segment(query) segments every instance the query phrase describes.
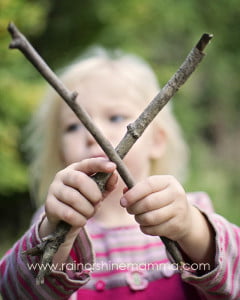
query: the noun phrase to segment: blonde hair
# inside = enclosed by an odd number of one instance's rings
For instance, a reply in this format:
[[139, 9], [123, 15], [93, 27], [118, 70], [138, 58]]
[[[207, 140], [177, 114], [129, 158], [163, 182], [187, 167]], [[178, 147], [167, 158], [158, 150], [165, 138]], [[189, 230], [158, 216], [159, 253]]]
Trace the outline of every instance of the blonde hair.
[[[58, 117], [61, 100], [55, 91], [49, 89], [39, 108], [38, 112], [34, 115], [30, 124], [29, 139], [28, 137], [27, 147], [31, 154], [30, 175], [30, 181], [34, 197], [40, 205], [46, 195], [49, 186], [56, 172], [64, 167], [61, 157], [58, 130]], [[85, 80], [90, 76], [97, 72], [111, 71], [124, 82], [126, 89], [132, 89], [137, 95], [140, 101], [146, 106], [149, 101], [158, 93], [160, 88], [154, 73], [148, 64], [136, 56], [123, 54], [119, 52], [110, 53], [102, 49], [99, 49], [76, 61], [64, 70], [60, 78], [70, 90], [75, 89]], [[153, 122], [164, 131], [167, 143], [166, 150], [160, 161], [152, 161], [152, 167], [151, 174], [172, 174], [182, 181], [186, 175], [188, 156], [188, 149], [183, 138], [180, 128], [173, 114], [171, 105], [167, 104]]]

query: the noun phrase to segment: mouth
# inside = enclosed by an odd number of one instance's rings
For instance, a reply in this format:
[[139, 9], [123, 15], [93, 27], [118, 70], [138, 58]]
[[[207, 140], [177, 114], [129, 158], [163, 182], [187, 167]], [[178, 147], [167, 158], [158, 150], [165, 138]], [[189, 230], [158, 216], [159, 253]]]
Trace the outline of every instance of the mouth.
[[97, 158], [101, 157], [107, 159], [109, 158], [105, 155], [107, 154], [101, 153], [97, 153], [99, 154], [94, 154], [89, 157], [92, 158]]

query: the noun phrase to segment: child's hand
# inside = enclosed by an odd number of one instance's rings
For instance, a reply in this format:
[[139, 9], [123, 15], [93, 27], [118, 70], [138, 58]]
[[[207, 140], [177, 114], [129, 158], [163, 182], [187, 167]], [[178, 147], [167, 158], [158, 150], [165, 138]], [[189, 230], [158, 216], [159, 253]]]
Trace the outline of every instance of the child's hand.
[[131, 189], [126, 192], [121, 200], [122, 206], [126, 207], [128, 212], [135, 215], [135, 219], [140, 225], [142, 232], [151, 235], [160, 236], [164, 236], [176, 241], [190, 260], [198, 263], [205, 262], [214, 267], [215, 244], [214, 237], [215, 233], [211, 225], [199, 210], [191, 205], [188, 201], [185, 192], [183, 188], [174, 177], [166, 175], [167, 176], [152, 176], [138, 183]]
[[131, 189], [126, 192], [121, 200], [122, 206], [126, 207], [128, 212], [135, 215], [135, 219], [140, 225], [142, 232], [151, 235], [164, 236], [176, 241], [183, 238], [190, 231], [192, 220], [192, 207], [188, 202], [184, 189], [173, 176], [163, 175], [165, 176], [152, 176], [138, 183]]
[[103, 195], [100, 191], [96, 183], [89, 176], [98, 172], [113, 173], [108, 180], [106, 187], [106, 192], [104, 192], [104, 197], [115, 188], [117, 180], [117, 175], [115, 171], [117, 165], [103, 158], [94, 158], [90, 159], [87, 159], [77, 163], [74, 163], [57, 173], [49, 189], [45, 205], [45, 209], [47, 218], [47, 225], [48, 229], [40, 229], [40, 234], [44, 235], [54, 230], [58, 222], [62, 220], [74, 227], [76, 229], [84, 226], [89, 218], [93, 216], [96, 211], [97, 204], [103, 199]]

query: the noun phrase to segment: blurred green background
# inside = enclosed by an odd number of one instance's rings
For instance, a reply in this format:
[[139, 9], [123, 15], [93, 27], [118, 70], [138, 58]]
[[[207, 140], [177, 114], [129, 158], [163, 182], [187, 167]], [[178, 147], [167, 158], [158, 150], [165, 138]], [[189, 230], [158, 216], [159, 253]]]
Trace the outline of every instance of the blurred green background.
[[204, 32], [213, 33], [215, 38], [206, 50], [207, 55], [197, 70], [174, 98], [174, 110], [182, 126], [192, 154], [188, 180], [185, 184], [186, 191], [205, 190], [212, 198], [216, 211], [240, 226], [240, 185], [239, 181], [240, 169], [239, 165], [240, 131], [239, 117], [240, 113], [240, 49], [240, 6], [237, 0], [208, 1], [188, 0], [181, 1], [173, 0], [123, 0], [119, 1], [105, 0], [82, 0], [74, 1], [54, 0], [50, 1], [44, 0], [0, 0], [0, 175], [0, 256], [27, 228], [35, 208], [30, 199], [28, 188], [27, 158], [22, 148], [24, 128], [43, 93], [45, 82], [18, 50], [8, 50], [10, 37], [6, 29], [9, 21], [13, 21], [27, 37], [48, 63], [55, 71], [65, 65], [92, 45], [100, 45], [110, 48], [117, 48], [140, 55], [148, 61], [157, 73], [162, 87], [178, 68], [190, 50], [196, 43]]

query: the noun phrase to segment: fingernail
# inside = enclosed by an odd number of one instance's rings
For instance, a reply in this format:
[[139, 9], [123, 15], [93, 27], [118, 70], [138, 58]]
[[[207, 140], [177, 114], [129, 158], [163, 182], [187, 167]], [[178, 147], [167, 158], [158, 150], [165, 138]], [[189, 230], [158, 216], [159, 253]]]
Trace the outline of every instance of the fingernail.
[[107, 168], [111, 169], [116, 165], [112, 162], [107, 162], [106, 166]]
[[120, 202], [121, 206], [126, 207], [127, 205], [127, 201], [125, 197], [122, 197], [120, 200]]

